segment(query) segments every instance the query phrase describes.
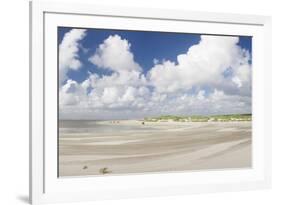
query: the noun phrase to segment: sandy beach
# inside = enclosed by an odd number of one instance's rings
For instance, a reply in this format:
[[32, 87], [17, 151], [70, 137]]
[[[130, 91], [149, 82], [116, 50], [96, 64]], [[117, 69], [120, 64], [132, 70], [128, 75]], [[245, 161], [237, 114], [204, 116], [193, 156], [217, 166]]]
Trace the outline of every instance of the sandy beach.
[[251, 154], [252, 150], [251, 141], [251, 122], [145, 122], [145, 124], [138, 120], [123, 120], [121, 121], [85, 121], [81, 122], [75, 121], [60, 121], [59, 126], [59, 176], [111, 175], [131, 173], [160, 172], [164, 171], [169, 172], [175, 171], [217, 169], [247, 168], [251, 167]]

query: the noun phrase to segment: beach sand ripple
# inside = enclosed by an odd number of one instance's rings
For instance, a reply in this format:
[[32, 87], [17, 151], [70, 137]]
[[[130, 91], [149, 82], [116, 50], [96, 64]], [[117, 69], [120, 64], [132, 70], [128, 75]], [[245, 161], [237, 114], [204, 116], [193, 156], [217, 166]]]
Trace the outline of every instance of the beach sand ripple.
[[[143, 125], [141, 121], [133, 120], [127, 120], [112, 124], [110, 121], [96, 122], [85, 122], [87, 126], [80, 126], [69, 128], [64, 124], [60, 122], [59, 150], [59, 176], [65, 176], [110, 175], [127, 174], [131, 173], [187, 171], [188, 170], [199, 170], [251, 168], [251, 154], [252, 150], [251, 133], [251, 122], [150, 122]], [[76, 130], [73, 133], [71, 129]]]

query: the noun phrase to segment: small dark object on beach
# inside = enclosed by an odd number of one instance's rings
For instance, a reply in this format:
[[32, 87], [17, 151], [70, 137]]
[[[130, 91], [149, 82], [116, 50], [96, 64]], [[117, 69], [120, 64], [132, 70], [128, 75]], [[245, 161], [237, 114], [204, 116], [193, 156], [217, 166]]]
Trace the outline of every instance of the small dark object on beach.
[[107, 174], [112, 172], [113, 171], [109, 171], [107, 167], [103, 167], [105, 168], [102, 168], [98, 171], [102, 174]]
[[89, 166], [84, 166], [83, 168], [84, 170], [89, 168], [87, 167]]
[[142, 125], [145, 125], [145, 122], [142, 122]]

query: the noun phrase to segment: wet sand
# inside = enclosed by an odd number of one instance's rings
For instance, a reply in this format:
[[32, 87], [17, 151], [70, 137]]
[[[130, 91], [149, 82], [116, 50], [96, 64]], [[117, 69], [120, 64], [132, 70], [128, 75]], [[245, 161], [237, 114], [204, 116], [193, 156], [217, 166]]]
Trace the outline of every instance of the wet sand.
[[[114, 122], [110, 121], [98, 122], [102, 125], [109, 128], [114, 126], [113, 131], [103, 132], [95, 132], [92, 130], [87, 132], [67, 133], [61, 133], [59, 137], [59, 176], [111, 175], [153, 172], [171, 172], [175, 171], [240, 168], [251, 168], [251, 122], [146, 122], [143, 126], [141, 121], [131, 120]], [[122, 129], [131, 125], [134, 129]]]

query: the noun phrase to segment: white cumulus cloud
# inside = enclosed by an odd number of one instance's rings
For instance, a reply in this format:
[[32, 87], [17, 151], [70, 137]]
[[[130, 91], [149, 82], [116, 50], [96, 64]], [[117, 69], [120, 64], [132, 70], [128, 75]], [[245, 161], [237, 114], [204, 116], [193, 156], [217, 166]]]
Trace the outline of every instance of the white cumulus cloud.
[[[153, 60], [153, 67], [149, 69], [148, 73], [144, 74], [143, 70], [139, 64], [135, 61], [134, 56], [131, 50], [131, 44], [126, 40], [117, 35], [107, 37], [103, 43], [99, 45], [96, 51], [89, 59], [90, 61], [101, 69], [107, 69], [113, 72], [109, 75], [99, 75], [92, 73], [81, 83], [68, 79], [64, 85], [60, 88], [60, 116], [63, 118], [88, 118], [92, 119], [127, 118], [141, 118], [145, 116], [155, 116], [165, 114], [185, 115], [192, 114], [206, 114], [247, 113], [251, 112], [251, 65], [249, 64], [250, 56], [249, 52], [241, 48], [238, 44], [239, 38], [226, 36], [206, 36], [202, 35], [199, 43], [190, 47], [185, 53], [178, 54], [177, 61], [163, 60]], [[68, 69], [78, 69], [81, 65], [78, 54], [78, 42], [85, 36], [85, 31], [80, 31], [80, 35], [76, 34], [66, 41], [61, 44], [70, 45], [72, 51], [68, 55], [68, 63], [64, 63], [65, 77], [66, 79]]]
[[238, 37], [202, 35], [199, 44], [191, 46], [186, 53], [177, 55], [177, 62], [165, 61], [159, 64], [156, 64], [149, 72], [148, 78], [152, 85], [160, 92], [175, 92], [182, 89], [189, 89], [195, 86], [204, 86], [208, 85], [213, 87], [218, 86], [222, 88], [226, 83], [230, 84], [223, 74], [227, 69], [231, 68], [234, 75], [232, 81], [234, 85], [241, 87], [243, 83], [246, 83], [250, 81], [250, 74], [249, 55], [247, 52], [237, 45], [239, 39]]
[[141, 67], [134, 61], [134, 56], [130, 50], [131, 45], [130, 44], [126, 39], [120, 39], [122, 38], [118, 35], [113, 35], [115, 36], [110, 36], [106, 39], [104, 41], [98, 48], [95, 54], [91, 57], [89, 59], [91, 62], [101, 68], [108, 69], [118, 72], [129, 71], [141, 71]]
[[69, 69], [76, 70], [80, 68], [82, 63], [79, 59], [79, 54], [78, 56], [79, 48], [79, 41], [83, 39], [85, 37], [86, 33], [86, 29], [72, 29], [64, 35], [63, 39], [60, 45], [59, 46], [59, 74], [60, 86], [63, 81], [67, 79], [66, 75]]

